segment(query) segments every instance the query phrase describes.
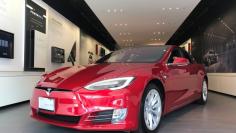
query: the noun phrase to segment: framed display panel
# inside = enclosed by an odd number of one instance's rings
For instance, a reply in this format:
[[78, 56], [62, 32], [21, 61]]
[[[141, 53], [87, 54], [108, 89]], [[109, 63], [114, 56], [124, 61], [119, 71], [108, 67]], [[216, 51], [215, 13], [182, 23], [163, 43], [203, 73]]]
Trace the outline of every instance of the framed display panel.
[[65, 50], [57, 47], [51, 47], [51, 62], [56, 63], [65, 63]]
[[14, 57], [14, 34], [1, 30], [0, 31], [0, 58], [6, 58], [13, 59]]
[[43, 8], [31, 0], [26, 0], [26, 2], [25, 9], [26, 7], [25, 14], [26, 14], [25, 19], [25, 53], [24, 66], [24, 70], [27, 71], [45, 71], [45, 68], [36, 68], [34, 65], [35, 59], [34, 61], [35, 45], [35, 30], [40, 32], [42, 33], [46, 33], [46, 9]]
[[102, 48], [100, 50], [100, 56], [102, 57], [106, 55], [105, 50], [106, 49]]

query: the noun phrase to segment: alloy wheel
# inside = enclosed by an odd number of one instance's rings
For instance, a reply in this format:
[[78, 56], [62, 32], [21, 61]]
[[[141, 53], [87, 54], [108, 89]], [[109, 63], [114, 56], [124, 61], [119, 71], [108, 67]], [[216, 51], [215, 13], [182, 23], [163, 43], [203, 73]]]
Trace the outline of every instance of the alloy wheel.
[[144, 108], [144, 120], [147, 128], [151, 131], [155, 130], [158, 126], [161, 118], [162, 110], [162, 106], [161, 97], [159, 93], [156, 89], [151, 89], [148, 93], [145, 99]]
[[204, 101], [206, 101], [208, 96], [208, 90], [206, 81], [203, 81], [202, 90], [202, 97]]

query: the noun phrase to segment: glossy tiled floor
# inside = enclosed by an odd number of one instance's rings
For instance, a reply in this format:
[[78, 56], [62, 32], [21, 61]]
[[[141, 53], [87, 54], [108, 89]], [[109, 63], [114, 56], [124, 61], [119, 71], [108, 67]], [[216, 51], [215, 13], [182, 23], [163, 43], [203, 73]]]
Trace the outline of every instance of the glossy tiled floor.
[[[209, 93], [209, 100], [207, 106], [202, 106], [195, 104], [191, 104], [164, 117], [160, 128], [159, 133], [236, 133], [236, 98], [218, 94], [216, 93]], [[3, 133], [82, 133], [82, 132], [74, 130], [58, 127], [41, 123], [31, 119], [28, 114], [29, 110], [29, 105], [27, 102], [26, 104], [22, 104], [3, 109], [0, 109], [0, 132]]]

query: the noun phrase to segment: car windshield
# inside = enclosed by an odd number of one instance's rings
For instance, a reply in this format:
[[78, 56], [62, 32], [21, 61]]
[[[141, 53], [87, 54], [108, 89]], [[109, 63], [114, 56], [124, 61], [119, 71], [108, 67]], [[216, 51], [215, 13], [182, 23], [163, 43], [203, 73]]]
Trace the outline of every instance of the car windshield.
[[156, 62], [160, 60], [165, 52], [167, 50], [168, 46], [149, 46], [147, 47], [140, 47], [128, 48], [116, 51], [109, 54], [98, 60], [96, 63], [147, 63]]

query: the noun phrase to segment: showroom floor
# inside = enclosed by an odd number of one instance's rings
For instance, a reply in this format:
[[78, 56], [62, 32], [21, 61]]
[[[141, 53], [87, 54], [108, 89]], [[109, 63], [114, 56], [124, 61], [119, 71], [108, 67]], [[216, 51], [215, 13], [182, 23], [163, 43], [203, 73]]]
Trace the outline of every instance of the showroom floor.
[[[207, 106], [201, 106], [196, 104], [192, 104], [185, 107], [168, 115], [164, 118], [160, 128], [159, 133], [199, 133], [203, 132], [208, 133], [236, 133], [236, 127], [235, 125], [236, 121], [236, 98], [215, 93], [209, 93], [209, 100]], [[24, 104], [21, 104], [4, 109], [0, 109], [0, 128], [1, 132], [14, 133], [79, 133], [79, 131], [58, 127], [45, 124], [32, 120], [29, 116], [29, 104], [28, 103]]]

